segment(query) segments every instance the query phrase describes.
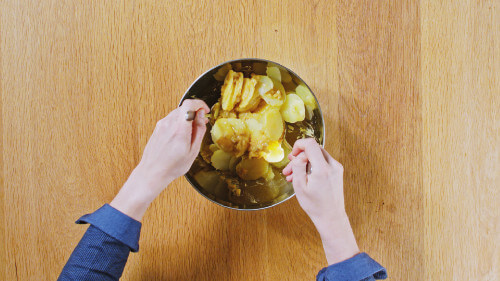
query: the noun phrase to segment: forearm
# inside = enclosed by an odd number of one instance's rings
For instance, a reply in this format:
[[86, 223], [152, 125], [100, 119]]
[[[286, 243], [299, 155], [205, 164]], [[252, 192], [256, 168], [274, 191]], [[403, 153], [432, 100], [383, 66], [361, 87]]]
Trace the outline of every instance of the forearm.
[[343, 216], [339, 216], [334, 219], [324, 221], [320, 223], [316, 224], [317, 229], [320, 234], [328, 264], [331, 265], [348, 259], [360, 253], [359, 249], [348, 218], [346, 214], [341, 215]]
[[139, 166], [131, 173], [131, 175], [110, 204], [114, 208], [136, 220], [140, 221], [151, 203], [159, 194], [173, 179], [170, 178], [166, 179], [157, 180], [153, 177], [146, 174], [143, 167]]
[[317, 223], [317, 228], [320, 234], [329, 266], [320, 271], [317, 277], [318, 281], [343, 280], [375, 280], [387, 278], [387, 272], [382, 266], [372, 259], [365, 253], [361, 254], [356, 241], [347, 215], [345, 213], [338, 216], [334, 219], [323, 221], [321, 225]]

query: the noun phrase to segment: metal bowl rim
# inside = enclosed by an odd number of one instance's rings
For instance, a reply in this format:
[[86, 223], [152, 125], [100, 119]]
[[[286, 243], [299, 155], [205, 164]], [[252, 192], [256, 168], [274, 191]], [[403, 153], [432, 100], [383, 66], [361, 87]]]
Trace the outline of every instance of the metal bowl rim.
[[[306, 86], [312, 94], [316, 101], [321, 118], [322, 122], [323, 131], [322, 140], [323, 140], [321, 146], [324, 147], [326, 131], [325, 130], [325, 124], [323, 115], [320, 104], [316, 96], [307, 83], [297, 74], [293, 71], [287, 67], [279, 63], [270, 60], [257, 58], [240, 58], [226, 61], [215, 66], [209, 69], [197, 77], [191, 85], [187, 89], [183, 96], [182, 96], [178, 106], [181, 106], [182, 102], [188, 97], [186, 97], [192, 87], [203, 77], [213, 70], [222, 66], [226, 64], [251, 60], [263, 62], [272, 63], [280, 66], [290, 72], [302, 81]], [[263, 207], [251, 209], [245, 209], [232, 207], [225, 205], [210, 198], [202, 192], [196, 186], [190, 179], [186, 173], [184, 176], [186, 179], [196, 191], [211, 202], [228, 209], [243, 211], [254, 211], [267, 209], [275, 206], [285, 202], [294, 197], [296, 193], [295, 192], [290, 196], [283, 200], [275, 203], [271, 205]]]

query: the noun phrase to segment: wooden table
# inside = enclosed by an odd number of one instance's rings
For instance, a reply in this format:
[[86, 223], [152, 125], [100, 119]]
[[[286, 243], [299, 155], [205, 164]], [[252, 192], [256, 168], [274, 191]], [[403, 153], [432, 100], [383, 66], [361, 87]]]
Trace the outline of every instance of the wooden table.
[[[207, 69], [226, 60], [245, 57], [267, 58], [288, 66], [306, 80], [319, 99], [327, 122], [327, 150], [345, 166], [345, 201], [360, 248], [388, 268], [390, 280], [499, 280], [500, 257], [499, 170], [499, 80], [500, 66], [499, 1], [212, 1], [21, 1], [1, 0], [0, 28], [1, 154], [0, 202], [1, 280], [55, 280], [86, 228], [72, 223], [82, 214], [91, 212], [112, 199], [141, 157], [141, 153], [157, 121], [173, 109], [188, 86]], [[295, 199], [265, 211], [242, 212], [225, 209], [205, 200], [183, 179], [178, 179], [156, 200], [144, 219], [139, 253], [131, 255], [122, 280], [311, 280], [326, 263], [319, 236]]]

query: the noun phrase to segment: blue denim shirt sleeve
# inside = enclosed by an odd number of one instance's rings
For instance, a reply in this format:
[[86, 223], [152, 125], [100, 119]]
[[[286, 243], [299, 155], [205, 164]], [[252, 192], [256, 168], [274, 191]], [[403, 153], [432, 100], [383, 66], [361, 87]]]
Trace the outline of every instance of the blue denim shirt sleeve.
[[[81, 217], [75, 223], [82, 224], [87, 223], [91, 224], [70, 257], [57, 280], [119, 280], [122, 274], [130, 252], [136, 252], [140, 249], [138, 244], [140, 233], [141, 223], [131, 218], [106, 204], [95, 212]], [[353, 281], [383, 279], [387, 278], [387, 271], [365, 253], [361, 253], [348, 260], [335, 264], [321, 270], [317, 276], [317, 281], [336, 281], [340, 280]]]
[[140, 233], [141, 223], [131, 218], [107, 204], [91, 214], [85, 215], [75, 222], [81, 224], [87, 223], [91, 224], [68, 260], [59, 277], [58, 280], [119, 280], [122, 274], [130, 252], [136, 252], [140, 249], [138, 244]]
[[317, 276], [317, 281], [364, 281], [386, 279], [387, 275], [386, 269], [371, 258], [365, 253], [361, 253], [349, 259], [322, 269]]

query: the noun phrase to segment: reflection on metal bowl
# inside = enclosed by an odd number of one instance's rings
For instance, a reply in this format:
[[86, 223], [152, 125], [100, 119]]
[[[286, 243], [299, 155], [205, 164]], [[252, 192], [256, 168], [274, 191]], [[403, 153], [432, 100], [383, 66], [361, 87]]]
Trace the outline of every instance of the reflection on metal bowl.
[[[276, 176], [272, 180], [268, 181], [261, 179], [250, 181], [243, 181], [216, 170], [199, 155], [185, 177], [198, 192], [211, 201], [224, 207], [240, 210], [258, 210], [268, 208], [284, 202], [294, 196], [292, 184], [287, 182], [281, 173], [281, 169], [273, 168]], [[205, 101], [210, 108], [217, 102], [221, 95], [221, 87], [223, 83], [219, 77], [222, 70], [230, 66], [234, 71], [243, 72], [246, 78], [252, 73], [265, 75], [266, 67], [270, 64], [289, 74], [292, 79], [289, 85], [296, 85], [301, 84], [308, 88], [313, 95], [316, 103], [316, 108], [309, 113], [309, 118], [303, 121], [292, 124], [286, 124], [286, 140], [292, 147], [296, 140], [307, 136], [314, 137], [322, 146], [324, 142], [324, 121], [319, 104], [314, 94], [302, 79], [289, 69], [277, 63], [262, 59], [238, 59], [236, 60], [228, 61], [214, 67], [203, 74], [192, 84], [181, 99], [180, 104], [186, 99], [196, 98]], [[239, 181], [240, 193], [236, 194], [229, 189], [233, 181]], [[205, 142], [210, 139], [210, 126], [205, 136]]]

